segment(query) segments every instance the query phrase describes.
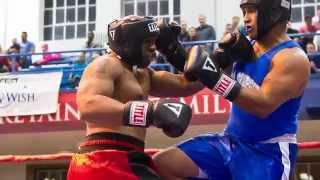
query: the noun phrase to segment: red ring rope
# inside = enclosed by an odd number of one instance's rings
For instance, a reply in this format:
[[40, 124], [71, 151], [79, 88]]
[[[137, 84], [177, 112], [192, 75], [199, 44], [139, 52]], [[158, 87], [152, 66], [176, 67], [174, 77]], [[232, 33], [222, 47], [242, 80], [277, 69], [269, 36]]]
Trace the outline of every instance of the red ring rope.
[[[53, 154], [33, 155], [1, 155], [0, 158], [0, 163], [20, 163], [30, 161], [49, 160], [70, 160], [73, 154], [74, 153], [55, 153], [57, 154]], [[320, 148], [320, 142], [316, 141], [311, 141], [313, 142], [307, 142], [299, 143], [298, 145], [299, 149], [311, 149]], [[146, 151], [145, 152], [150, 155], [152, 155], [159, 151], [161, 149], [146, 149]]]

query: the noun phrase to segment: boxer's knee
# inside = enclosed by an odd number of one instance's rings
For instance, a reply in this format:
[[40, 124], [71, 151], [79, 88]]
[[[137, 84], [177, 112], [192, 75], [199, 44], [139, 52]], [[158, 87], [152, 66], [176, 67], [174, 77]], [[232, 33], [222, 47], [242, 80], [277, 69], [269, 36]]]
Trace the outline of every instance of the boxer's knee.
[[161, 177], [165, 179], [172, 179], [176, 180], [188, 177], [194, 177], [198, 176], [199, 172], [199, 168], [198, 167], [184, 152], [179, 149], [175, 147], [171, 147], [169, 148], [164, 150], [157, 153], [153, 156], [153, 160], [155, 164], [157, 170]]

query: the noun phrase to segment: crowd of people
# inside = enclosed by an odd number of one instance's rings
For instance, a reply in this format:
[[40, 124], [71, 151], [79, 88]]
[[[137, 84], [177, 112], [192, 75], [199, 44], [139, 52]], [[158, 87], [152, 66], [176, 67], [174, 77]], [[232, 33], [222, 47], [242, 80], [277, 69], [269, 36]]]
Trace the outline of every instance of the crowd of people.
[[[287, 31], [288, 35], [299, 44], [308, 55], [311, 65], [311, 72], [315, 73], [319, 72], [320, 66], [320, 56], [319, 52], [320, 44], [320, 36], [316, 35], [309, 35], [304, 36], [301, 34], [316, 33], [320, 32], [320, 9], [315, 17], [307, 16], [304, 19], [304, 24], [298, 29], [293, 29], [289, 20], [287, 26]], [[182, 43], [186, 43], [184, 46], [187, 52], [193, 45], [187, 42], [198, 41], [215, 40], [217, 39], [214, 27], [206, 23], [206, 15], [199, 15], [198, 19], [199, 23], [199, 27], [189, 26], [185, 20], [181, 20], [180, 27], [181, 25], [181, 32], [178, 38]], [[225, 24], [225, 29], [222, 35], [223, 36], [228, 33], [234, 32], [235, 30], [239, 30], [241, 33], [246, 35], [247, 33], [243, 24], [241, 24], [241, 18], [238, 16], [232, 16], [230, 23]], [[215, 48], [216, 48], [217, 44], [211, 43], [207, 43], [202, 45], [208, 52], [212, 53]], [[167, 62], [159, 55], [155, 63], [162, 63]]]
[[[36, 45], [32, 41], [28, 40], [28, 36], [27, 32], [21, 32], [21, 39], [19, 43], [17, 38], [13, 38], [11, 43], [8, 49], [5, 49], [0, 46], [0, 54], [2, 55], [0, 58], [0, 72], [8, 72], [17, 71], [20, 69], [27, 69], [31, 66], [37, 66], [46, 65], [52, 63], [58, 63], [65, 59], [66, 59], [70, 56], [65, 56], [60, 53], [50, 52], [48, 43], [44, 42], [39, 44], [41, 55], [35, 55]], [[76, 58], [75, 63], [80, 64], [88, 63], [92, 59], [105, 53], [100, 51], [98, 52], [93, 52], [95, 51], [87, 53], [80, 53], [78, 58]], [[95, 48], [102, 48], [102, 45], [94, 41], [95, 35], [93, 31], [90, 31], [87, 36], [86, 40], [81, 47], [82, 49]]]
[[[31, 54], [35, 52], [35, 47], [34, 43], [28, 40], [28, 36], [27, 32], [22, 32], [21, 35], [21, 42], [18, 42], [16, 38], [12, 38], [12, 43], [8, 49], [6, 50], [2, 48], [0, 50], [0, 54], [9, 54], [13, 56], [7, 57], [1, 57], [0, 60], [0, 72], [7, 72], [18, 69], [19, 68], [28, 68], [32, 62], [31, 56], [27, 54]], [[25, 56], [21, 56], [17, 54], [25, 54]]]
[[[0, 57], [0, 72], [9, 72], [23, 68], [27, 68], [31, 65], [38, 66], [47, 64], [53, 61], [59, 61], [65, 58], [60, 53], [49, 53], [49, 45], [45, 42], [40, 44], [41, 53], [45, 53], [38, 59], [34, 59], [30, 54], [35, 53], [35, 45], [32, 41], [28, 40], [28, 36], [27, 32], [21, 32], [21, 42], [17, 42], [17, 38], [13, 38], [11, 44], [7, 50], [0, 47], [0, 54], [14, 55], [9, 57]], [[211, 41], [219, 39], [216, 34], [215, 28], [207, 22], [206, 16], [201, 13], [198, 17], [199, 24], [197, 27], [193, 26], [189, 26], [185, 20], [181, 20], [180, 27], [181, 25], [181, 31], [178, 37], [178, 40], [183, 43], [187, 43], [183, 46], [188, 52], [193, 45], [187, 42], [198, 41], [204, 41], [208, 40]], [[311, 72], [314, 73], [319, 72], [320, 66], [320, 55], [318, 54], [320, 46], [320, 36], [312, 36], [293, 36], [291, 38], [299, 43], [299, 44], [309, 56], [310, 62], [312, 67]], [[320, 9], [315, 17], [305, 16], [303, 25], [298, 29], [291, 28], [291, 21], [288, 22], [288, 28], [287, 32], [289, 35], [301, 33], [315, 33], [320, 32]], [[225, 29], [222, 35], [223, 36], [228, 33], [238, 30], [245, 35], [246, 33], [245, 27], [241, 23], [241, 18], [238, 16], [232, 16], [230, 23], [225, 24]], [[87, 52], [80, 53], [79, 57], [76, 62], [81, 64], [91, 62], [92, 59], [105, 53], [106, 52], [100, 51], [96, 52]], [[94, 40], [95, 35], [92, 31], [88, 33], [87, 39], [81, 48], [85, 49], [92, 48], [102, 48], [103, 46]], [[210, 42], [201, 45], [207, 52], [212, 53], [218, 44]], [[156, 58], [151, 64], [162, 64], [167, 62], [163, 56], [158, 52]], [[16, 56], [13, 54], [21, 54]]]

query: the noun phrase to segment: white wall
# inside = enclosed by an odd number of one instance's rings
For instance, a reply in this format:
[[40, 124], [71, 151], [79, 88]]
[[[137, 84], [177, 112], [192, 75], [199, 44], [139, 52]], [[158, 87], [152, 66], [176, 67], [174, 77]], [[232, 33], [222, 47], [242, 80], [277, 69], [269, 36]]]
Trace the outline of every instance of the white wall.
[[185, 0], [181, 0], [181, 19], [182, 19], [186, 20], [189, 25], [189, 26], [193, 26], [196, 27], [199, 25], [198, 20], [198, 16], [199, 14], [203, 14], [207, 16], [207, 23], [211, 25], [215, 28], [217, 34], [217, 38], [219, 39], [224, 31], [225, 25], [226, 24], [231, 22], [231, 18], [236, 15], [242, 17], [242, 14], [239, 5], [239, 0]]
[[225, 29], [225, 25], [228, 23], [231, 23], [232, 17], [235, 16], [239, 16], [241, 19], [241, 24], [243, 24], [243, 16], [239, 5], [241, 1], [237, 0], [214, 0], [217, 2], [216, 15], [216, 29], [218, 36], [216, 37], [220, 38], [223, 33]]
[[115, 19], [120, 17], [121, 15], [121, 1], [117, 0], [97, 0], [97, 21], [96, 28], [98, 32], [106, 32], [107, 30], [107, 24], [114, 20]]
[[0, 44], [3, 49], [4, 46], [6, 37], [5, 34], [5, 21], [6, 17], [4, 16], [6, 13], [6, 9], [5, 7], [6, 1], [0, 1]]
[[[114, 19], [120, 17], [121, 9], [121, 2], [118, 0], [97, 0], [96, 3], [96, 32], [99, 33], [106, 33], [107, 31], [107, 24], [113, 20]], [[86, 38], [82, 38], [80, 39], [66, 40], [62, 40], [48, 41], [49, 46], [51, 51], [73, 50], [83, 48]]]
[[[29, 40], [33, 41], [37, 46], [37, 52], [39, 49], [43, 34], [43, 0], [29, 0], [25, 1], [17, 0], [0, 0], [0, 43], [5, 49], [9, 46], [12, 38], [16, 36], [19, 40], [22, 31], [27, 31], [29, 35]], [[216, 30], [219, 39], [224, 30], [225, 24], [231, 21], [231, 17], [235, 15], [242, 16], [241, 13], [238, 0], [227, 0], [223, 1], [217, 0], [181, 0], [181, 18], [185, 19], [190, 26], [198, 26], [198, 15], [203, 14], [207, 16], [207, 22], [213, 26]], [[99, 33], [107, 33], [107, 24], [116, 18], [120, 17], [121, 13], [121, 0], [96, 0], [96, 11], [96, 31]], [[82, 48], [85, 38], [81, 39], [48, 41], [50, 50], [54, 51], [59, 50], [69, 50]]]
[[217, 0], [181, 0], [181, 19], [182, 19], [186, 20], [188, 25], [191, 26], [197, 27], [199, 25], [198, 20], [198, 16], [199, 14], [203, 14], [207, 16], [207, 23], [211, 25], [215, 26], [215, 19], [214, 12], [216, 1]]
[[3, 46], [7, 48], [11, 43], [11, 39], [15, 37], [20, 41], [20, 36], [22, 31], [28, 32], [28, 39], [34, 42], [38, 42], [41, 36], [39, 32], [39, 24], [43, 24], [40, 21], [40, 11], [39, 4], [40, 0], [29, 0], [25, 1], [17, 0], [1, 0], [1, 10], [3, 7], [3, 11], [1, 12], [1, 16], [7, 17], [8, 20], [4, 19], [2, 28], [1, 32]]

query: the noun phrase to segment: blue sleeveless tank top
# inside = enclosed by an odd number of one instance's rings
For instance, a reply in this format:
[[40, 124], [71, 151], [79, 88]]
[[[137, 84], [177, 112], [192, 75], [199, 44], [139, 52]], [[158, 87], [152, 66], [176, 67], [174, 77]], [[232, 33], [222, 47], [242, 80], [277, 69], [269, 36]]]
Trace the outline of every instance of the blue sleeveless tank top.
[[[300, 106], [301, 96], [300, 97], [288, 100], [279, 107], [266, 118], [262, 119], [252, 114], [248, 113], [235, 104], [232, 105], [231, 114], [225, 130], [227, 134], [248, 142], [257, 142], [265, 140], [285, 134], [295, 134], [297, 131], [297, 114]], [[235, 63], [232, 76], [243, 86], [248, 87], [259, 88], [262, 83], [264, 78], [269, 71], [271, 62], [273, 57], [281, 50], [287, 48], [300, 47], [297, 43], [291, 40], [289, 40], [280, 43], [275, 46], [269, 50], [261, 56], [255, 61], [251, 63]]]

